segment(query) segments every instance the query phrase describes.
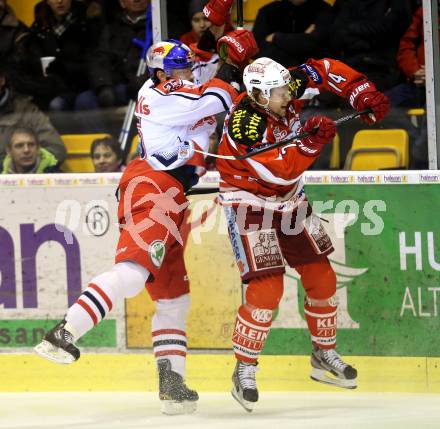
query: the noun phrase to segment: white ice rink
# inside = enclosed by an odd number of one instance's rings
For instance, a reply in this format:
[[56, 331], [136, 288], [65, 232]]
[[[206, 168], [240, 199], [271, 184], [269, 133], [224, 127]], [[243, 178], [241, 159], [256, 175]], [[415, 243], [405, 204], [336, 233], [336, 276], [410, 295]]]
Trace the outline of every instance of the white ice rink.
[[187, 416], [165, 416], [160, 414], [158, 396], [152, 393], [140, 393], [108, 392], [104, 393], [0, 393], [0, 429], [48, 429], [52, 428], [85, 429], [142, 429], [146, 428], [207, 429], [263, 429], [308, 428], [327, 429], [331, 428], [346, 429], [436, 429], [440, 428], [440, 395], [422, 394], [335, 392], [328, 393], [304, 392], [261, 393], [257, 408], [251, 414], [247, 413], [226, 393], [202, 393], [197, 414]]

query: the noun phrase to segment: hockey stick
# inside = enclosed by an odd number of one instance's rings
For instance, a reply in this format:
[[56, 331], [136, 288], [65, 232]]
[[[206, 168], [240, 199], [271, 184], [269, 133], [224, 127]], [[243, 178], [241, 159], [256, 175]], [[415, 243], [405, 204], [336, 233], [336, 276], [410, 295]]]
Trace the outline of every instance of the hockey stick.
[[219, 192], [219, 187], [213, 187], [211, 188], [192, 188], [185, 193], [186, 196], [195, 195], [199, 195], [210, 194]]
[[242, 29], [244, 28], [243, 25], [244, 20], [243, 15], [243, 0], [238, 0], [236, 1], [237, 19], [237, 29]]
[[[254, 151], [248, 153], [244, 155], [235, 156], [233, 155], [220, 155], [193, 148], [194, 152], [196, 152], [207, 156], [211, 156], [215, 158], [224, 159], [233, 161], [238, 160], [244, 160], [259, 154], [273, 149], [279, 147], [287, 145], [297, 140], [307, 137], [312, 134], [316, 133], [317, 129], [311, 131], [295, 135], [294, 137], [276, 143]], [[366, 110], [359, 112], [354, 113], [340, 118], [335, 121], [336, 125], [339, 125], [343, 123], [347, 122], [360, 116], [372, 113], [372, 109], [366, 109]]]
[[[146, 62], [145, 60], [146, 54], [153, 41], [152, 28], [151, 30], [152, 22], [152, 7], [150, 2], [147, 8], [145, 26], [145, 41], [135, 38], [131, 41], [141, 49], [140, 58], [137, 71], [135, 76], [142, 76], [146, 70]], [[126, 112], [118, 140], [125, 157], [131, 148], [127, 144], [128, 137], [130, 132], [136, 105], [136, 100], [130, 99]]]
[[[295, 135], [294, 137], [284, 140], [274, 144], [248, 153], [244, 155], [236, 156], [235, 159], [238, 160], [243, 160], [260, 154], [271, 150], [275, 148], [281, 147], [291, 143], [297, 140], [302, 139], [314, 134], [318, 131], [318, 127], [310, 131]], [[367, 109], [360, 112], [356, 112], [338, 119], [335, 122], [337, 126], [344, 123], [363, 115], [367, 114], [372, 113], [372, 109]]]
[[[301, 139], [315, 133], [317, 129], [316, 130], [299, 134], [289, 139], [284, 140], [274, 144], [241, 156], [223, 156], [205, 152], [200, 150], [194, 149], [194, 151], [199, 153], [204, 154], [223, 159], [234, 160], [243, 160], [264, 152], [271, 150], [278, 147], [284, 146], [293, 142], [293, 141]], [[360, 116], [372, 113], [372, 109], [367, 109], [360, 112], [355, 112], [349, 115], [340, 118], [335, 121], [336, 125], [340, 125], [351, 120], [356, 118]], [[185, 195], [189, 195], [208, 194], [218, 192], [219, 188], [214, 187], [212, 188], [194, 188], [188, 191]]]

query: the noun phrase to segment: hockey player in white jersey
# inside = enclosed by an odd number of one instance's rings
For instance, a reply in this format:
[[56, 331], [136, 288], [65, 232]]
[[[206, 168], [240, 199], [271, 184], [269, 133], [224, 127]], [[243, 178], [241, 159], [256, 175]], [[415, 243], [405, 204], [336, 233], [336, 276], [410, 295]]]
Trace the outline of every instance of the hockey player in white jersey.
[[237, 67], [256, 53], [256, 44], [251, 32], [238, 30], [219, 40], [219, 46], [229, 54], [214, 78], [199, 87], [190, 82], [193, 53], [185, 45], [175, 41], [156, 43], [149, 49], [147, 61], [152, 79], [142, 87], [139, 93], [136, 114], [142, 149], [140, 157], [129, 164], [119, 183], [120, 199], [118, 210], [120, 237], [116, 253], [115, 263], [111, 269], [93, 278], [73, 306], [68, 309], [65, 319], [48, 332], [35, 350], [39, 355], [54, 362], [68, 364], [80, 358], [80, 351], [74, 343], [99, 323], [119, 300], [135, 296], [145, 288], [157, 306], [152, 322], [153, 351], [157, 361], [159, 380], [159, 396], [164, 414], [189, 413], [195, 411], [198, 394], [184, 383], [187, 347], [186, 322], [190, 304], [189, 283], [184, 263], [182, 239], [179, 232], [188, 202], [184, 193], [196, 183], [204, 167], [203, 156], [194, 152], [194, 148], [206, 149], [215, 121], [212, 116], [228, 109], [237, 93], [230, 83], [241, 76]]

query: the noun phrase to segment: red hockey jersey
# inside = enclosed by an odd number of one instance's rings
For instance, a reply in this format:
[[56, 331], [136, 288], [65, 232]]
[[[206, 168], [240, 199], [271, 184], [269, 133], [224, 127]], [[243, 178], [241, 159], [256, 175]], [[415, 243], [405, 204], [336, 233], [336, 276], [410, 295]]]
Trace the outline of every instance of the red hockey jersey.
[[[220, 188], [222, 192], [246, 191], [260, 197], [290, 198], [296, 191], [301, 192], [299, 185], [302, 173], [307, 170], [317, 157], [320, 151], [311, 154], [299, 149], [294, 143], [242, 160], [233, 160], [217, 159], [217, 165], [221, 178]], [[262, 147], [293, 137], [301, 126], [299, 115], [303, 101], [296, 99], [289, 104], [286, 117], [282, 119], [257, 106], [246, 94], [242, 94], [235, 102], [225, 122], [224, 130], [218, 153], [222, 155], [242, 155]], [[366, 77], [339, 61], [327, 58], [320, 60], [310, 60], [291, 72], [293, 84], [296, 88], [298, 97], [302, 97], [308, 89], [328, 90], [346, 98], [353, 98], [369, 84]]]

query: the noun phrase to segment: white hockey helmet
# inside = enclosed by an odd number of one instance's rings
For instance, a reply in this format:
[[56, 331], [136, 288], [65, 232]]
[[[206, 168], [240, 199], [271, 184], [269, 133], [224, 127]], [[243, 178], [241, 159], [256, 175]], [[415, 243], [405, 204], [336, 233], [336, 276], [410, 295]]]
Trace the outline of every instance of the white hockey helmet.
[[253, 93], [253, 89], [256, 88], [260, 90], [267, 99], [269, 99], [271, 94], [271, 89], [284, 86], [290, 84], [291, 80], [290, 72], [280, 64], [269, 58], [265, 57], [257, 58], [253, 63], [250, 64], [244, 69], [243, 80], [248, 95], [255, 101]]

